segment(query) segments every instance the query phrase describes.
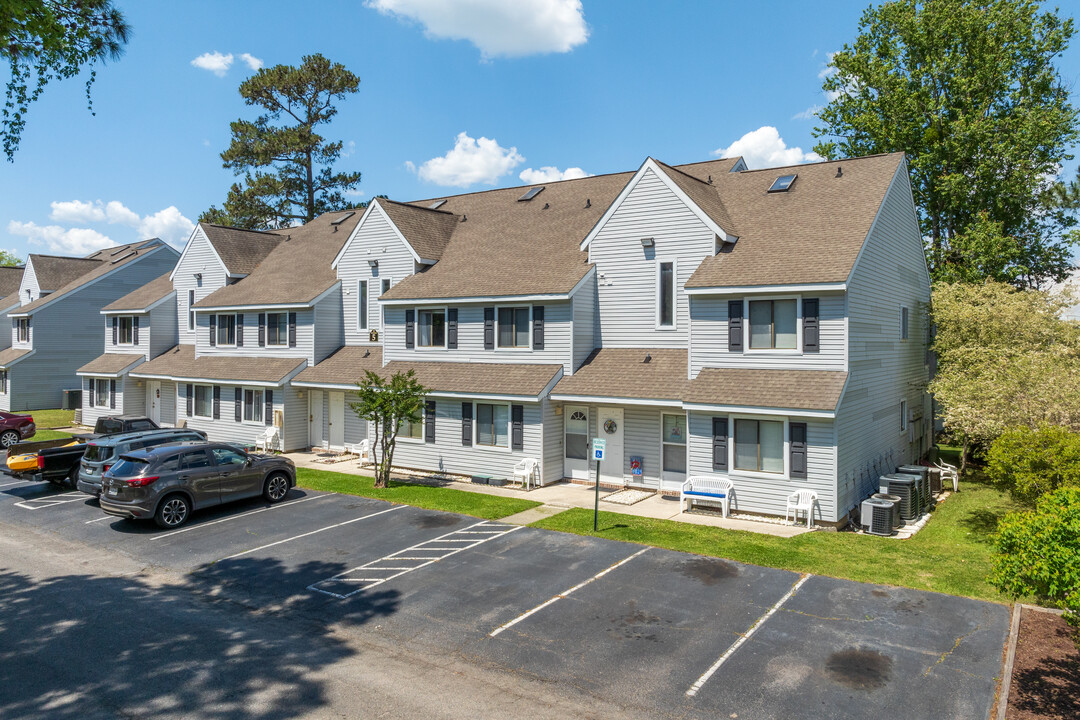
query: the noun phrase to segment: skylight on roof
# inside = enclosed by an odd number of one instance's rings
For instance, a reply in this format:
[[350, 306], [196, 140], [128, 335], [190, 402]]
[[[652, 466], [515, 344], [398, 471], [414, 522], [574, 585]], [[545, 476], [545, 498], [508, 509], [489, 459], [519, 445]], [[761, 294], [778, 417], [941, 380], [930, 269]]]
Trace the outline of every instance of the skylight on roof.
[[444, 200], [446, 199], [441, 199], [436, 201], [429, 205], [429, 209], [435, 210], [439, 208], [448, 201]]
[[351, 211], [346, 213], [340, 217], [332, 221], [331, 225], [339, 225], [355, 214], [355, 212]]
[[526, 193], [519, 198], [518, 201], [528, 201], [532, 199], [542, 191], [544, 190], [546, 186], [538, 186], [529, 189]]
[[771, 186], [768, 191], [769, 193], [782, 192], [786, 192], [791, 186], [797, 177], [796, 173], [788, 175], [783, 175], [778, 177]]

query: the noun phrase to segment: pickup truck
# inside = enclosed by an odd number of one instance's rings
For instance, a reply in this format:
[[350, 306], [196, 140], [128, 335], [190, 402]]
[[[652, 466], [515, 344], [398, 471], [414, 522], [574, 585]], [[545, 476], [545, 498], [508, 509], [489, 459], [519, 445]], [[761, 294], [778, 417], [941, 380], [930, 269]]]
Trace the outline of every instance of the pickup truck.
[[66, 483], [76, 486], [80, 462], [90, 440], [125, 432], [158, 429], [158, 424], [145, 416], [111, 416], [99, 418], [96, 423], [94, 433], [75, 435], [70, 438], [16, 444], [9, 449], [7, 461], [8, 473], [18, 476], [31, 476], [37, 480], [60, 484]]

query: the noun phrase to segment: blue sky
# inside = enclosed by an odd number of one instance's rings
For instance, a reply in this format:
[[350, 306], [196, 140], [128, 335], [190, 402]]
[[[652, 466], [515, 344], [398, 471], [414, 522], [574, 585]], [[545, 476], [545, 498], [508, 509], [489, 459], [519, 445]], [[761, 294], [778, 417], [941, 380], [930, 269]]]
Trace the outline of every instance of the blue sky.
[[[378, 194], [408, 200], [568, 176], [634, 170], [650, 155], [669, 163], [705, 161], [724, 149], [747, 156], [751, 168], [811, 160], [813, 118], [807, 112], [825, 102], [819, 88], [828, 53], [853, 40], [866, 1], [688, 2], [662, 3], [631, 0], [360, 0], [314, 3], [115, 0], [134, 30], [123, 59], [99, 69], [93, 95], [96, 117], [86, 111], [81, 80], [54, 83], [33, 108], [15, 163], [0, 163], [0, 246], [24, 256], [30, 252], [84, 254], [102, 246], [156, 236], [182, 244], [201, 211], [223, 199], [233, 178], [218, 157], [229, 141], [229, 121], [255, 114], [244, 106], [236, 88], [259, 65], [298, 64], [304, 54], [318, 52], [346, 66], [361, 78], [360, 92], [345, 100], [325, 136], [345, 141], [347, 155], [337, 167], [363, 172], [358, 202]], [[1080, 78], [1080, 38], [1059, 63], [1071, 88]]]

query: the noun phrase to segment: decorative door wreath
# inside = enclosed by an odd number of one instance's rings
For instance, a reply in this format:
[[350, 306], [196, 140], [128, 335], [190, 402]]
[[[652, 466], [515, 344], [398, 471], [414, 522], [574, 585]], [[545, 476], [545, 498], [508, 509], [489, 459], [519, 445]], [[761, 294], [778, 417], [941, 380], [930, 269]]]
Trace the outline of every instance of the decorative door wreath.
[[606, 433], [610, 434], [614, 434], [617, 430], [617, 423], [613, 419], [609, 419], [604, 422], [604, 429]]

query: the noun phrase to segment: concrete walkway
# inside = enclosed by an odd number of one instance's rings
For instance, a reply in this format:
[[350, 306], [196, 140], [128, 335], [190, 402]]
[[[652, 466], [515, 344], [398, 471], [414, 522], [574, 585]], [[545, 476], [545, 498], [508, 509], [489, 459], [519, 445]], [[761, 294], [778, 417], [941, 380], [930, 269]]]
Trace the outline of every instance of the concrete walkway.
[[[492, 487], [455, 479], [395, 474], [394, 479], [421, 484], [431, 484], [477, 493], [534, 500], [543, 505], [503, 519], [504, 523], [529, 524], [571, 508], [594, 508], [594, 487], [561, 482], [526, 491], [516, 487]], [[631, 505], [603, 502], [602, 498], [611, 492], [601, 489], [601, 511], [735, 530], [740, 530], [782, 537], [793, 537], [809, 531], [805, 526], [734, 518], [724, 518], [717, 514], [681, 513], [678, 498], [666, 497], [657, 494]], [[320, 463], [318, 454], [310, 452], [296, 452], [285, 454], [299, 467], [358, 475], [372, 476], [371, 466], [360, 467], [356, 460], [333, 463]]]

